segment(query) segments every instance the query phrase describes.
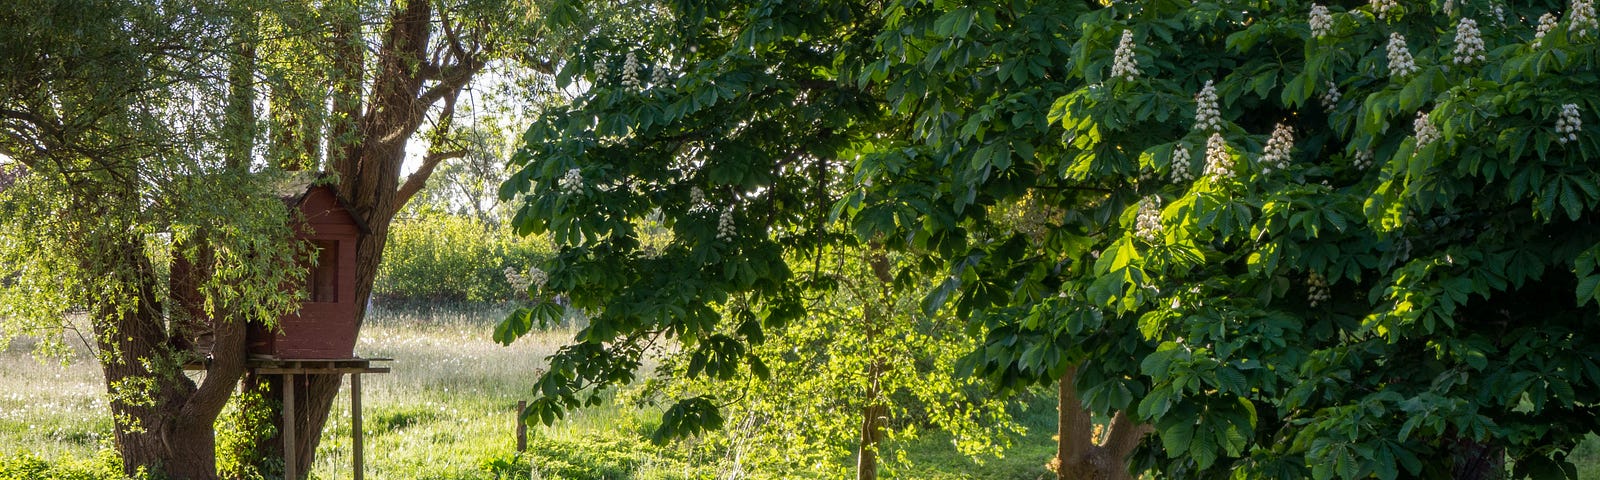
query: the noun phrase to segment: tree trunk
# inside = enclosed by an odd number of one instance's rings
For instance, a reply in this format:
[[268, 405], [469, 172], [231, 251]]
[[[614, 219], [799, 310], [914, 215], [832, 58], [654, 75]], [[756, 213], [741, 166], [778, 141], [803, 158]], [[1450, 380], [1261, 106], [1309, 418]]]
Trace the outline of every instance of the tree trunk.
[[[436, 64], [440, 57], [427, 55], [436, 14], [428, 0], [404, 1], [387, 23], [381, 47], [376, 52], [369, 99], [363, 109], [359, 99], [366, 69], [359, 14], [334, 11], [335, 23], [325, 44], [338, 63], [333, 78], [333, 114], [325, 169], [338, 175], [337, 192], [370, 230], [359, 237], [356, 249], [356, 275], [353, 293], [357, 303], [357, 319], [364, 318], [390, 226], [396, 213], [424, 184], [438, 163], [462, 153], [429, 151], [416, 171], [401, 182], [401, 167], [404, 161], [406, 144], [427, 118], [428, 109], [443, 101], [443, 112], [436, 115], [445, 126], [453, 115], [454, 99], [485, 63], [473, 53], [451, 49], [454, 64]], [[309, 473], [322, 432], [342, 384], [342, 375], [305, 375], [296, 389], [296, 446], [297, 471], [302, 478]], [[280, 398], [276, 383], [257, 378], [248, 381], [250, 388], [261, 388], [269, 398]], [[266, 458], [283, 458], [281, 440], [275, 445], [259, 445], [255, 450]], [[274, 422], [281, 422], [281, 415], [273, 411]]]
[[[867, 386], [864, 396], [865, 404], [858, 448], [857, 480], [876, 480], [878, 471], [878, 450], [885, 435], [889, 407], [885, 403], [881, 382], [889, 361], [882, 353], [873, 353], [872, 361], [867, 370]], [[874, 241], [869, 243], [866, 261], [877, 283], [879, 302], [863, 305], [863, 319], [864, 333], [867, 347], [876, 352], [882, 329], [880, 323], [885, 321], [886, 312], [892, 312], [893, 294], [892, 287], [893, 277], [890, 263], [881, 243]]]
[[868, 371], [869, 387], [865, 395], [868, 404], [861, 410], [863, 415], [858, 448], [857, 480], [875, 480], [878, 476], [878, 450], [884, 437], [884, 430], [889, 409], [880, 400], [879, 381], [883, 372], [883, 363], [875, 361]]
[[1127, 457], [1132, 451], [1152, 429], [1149, 425], [1136, 423], [1122, 411], [1116, 412], [1102, 442], [1096, 442], [1093, 420], [1090, 414], [1082, 405], [1074, 387], [1078, 365], [1069, 368], [1059, 381], [1058, 389], [1059, 397], [1058, 453], [1053, 462], [1057, 477], [1062, 480], [1133, 480], [1127, 469]]
[[[137, 237], [126, 238], [91, 265], [116, 266], [108, 275], [132, 275], [126, 284], [136, 286], [137, 304], [126, 308], [107, 306], [97, 313], [101, 320], [94, 322], [99, 350], [112, 360], [101, 363], [115, 423], [113, 435], [122, 457], [124, 474], [132, 475], [142, 467], [177, 480], [216, 479], [214, 424], [244, 371], [245, 328], [241, 322], [205, 317], [198, 300], [203, 298], [194, 287], [197, 278], [205, 275], [204, 260], [175, 270], [171, 294], [173, 323], [169, 330], [156, 295], [156, 274]], [[207, 375], [199, 386], [183, 374], [184, 362], [197, 357], [182, 347], [180, 325], [208, 322], [213, 336], [209, 358], [203, 364]]]

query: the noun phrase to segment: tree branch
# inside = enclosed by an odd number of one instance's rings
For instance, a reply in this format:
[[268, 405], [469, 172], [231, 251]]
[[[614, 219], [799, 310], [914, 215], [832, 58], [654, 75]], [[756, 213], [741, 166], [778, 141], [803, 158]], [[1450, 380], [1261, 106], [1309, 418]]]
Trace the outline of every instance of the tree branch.
[[418, 169], [409, 176], [398, 190], [396, 202], [397, 208], [406, 204], [425, 185], [427, 180], [439, 164], [448, 159], [464, 157], [469, 151], [463, 149], [447, 151], [434, 152], [427, 155]]
[[1153, 432], [1154, 428], [1151, 424], [1139, 423], [1128, 416], [1126, 411], [1118, 411], [1113, 418], [1105, 441], [1102, 446], [1109, 451], [1111, 458], [1124, 461], [1136, 446], [1142, 441], [1143, 437]]

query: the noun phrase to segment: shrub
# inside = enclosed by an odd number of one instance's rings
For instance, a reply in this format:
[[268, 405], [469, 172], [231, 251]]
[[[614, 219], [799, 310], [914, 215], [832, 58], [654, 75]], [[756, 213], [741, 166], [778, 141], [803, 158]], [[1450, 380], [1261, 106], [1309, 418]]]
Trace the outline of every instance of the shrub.
[[144, 480], [149, 478], [142, 473], [133, 477], [122, 475], [120, 456], [111, 448], [103, 448], [94, 457], [86, 459], [68, 459], [52, 463], [26, 452], [10, 456], [0, 457], [0, 480], [123, 480], [127, 479]]
[[373, 293], [384, 299], [401, 300], [489, 302], [512, 298], [512, 292], [503, 271], [508, 267], [522, 271], [543, 261], [550, 251], [539, 238], [519, 238], [505, 229], [491, 226], [471, 217], [446, 214], [425, 213], [415, 217], [398, 219], [392, 226]]
[[567, 480], [617, 480], [638, 479], [683, 480], [715, 477], [716, 473], [692, 466], [681, 457], [681, 452], [670, 447], [662, 448], [645, 443], [638, 436], [624, 434], [603, 437], [598, 435], [586, 435], [576, 439], [530, 438], [529, 452], [509, 458], [493, 458], [482, 463], [481, 469], [499, 479], [529, 479], [533, 469], [538, 469], [542, 478], [555, 478]]

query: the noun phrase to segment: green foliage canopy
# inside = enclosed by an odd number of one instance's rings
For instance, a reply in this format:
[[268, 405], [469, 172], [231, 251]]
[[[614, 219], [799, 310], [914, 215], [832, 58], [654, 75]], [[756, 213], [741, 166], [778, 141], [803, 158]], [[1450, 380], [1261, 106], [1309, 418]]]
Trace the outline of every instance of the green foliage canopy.
[[[671, 46], [642, 49], [635, 55], [687, 69], [669, 85], [637, 88], [614, 68], [593, 76], [595, 60], [624, 57], [624, 50], [596, 49], [567, 67], [594, 85], [568, 112], [534, 126], [504, 193], [531, 192], [518, 224], [572, 245], [553, 264], [552, 289], [582, 291], [610, 328], [558, 357], [542, 393], [560, 400], [580, 386], [631, 379], [630, 366], [600, 355], [634, 334], [709, 330], [697, 308], [732, 291], [775, 301], [789, 276], [747, 267], [776, 239], [790, 247], [812, 204], [777, 203], [791, 178], [847, 193], [832, 211], [858, 234], [923, 256], [922, 271], [945, 279], [924, 304], [929, 311], [952, 306], [986, 342], [965, 362], [972, 372], [1007, 388], [1055, 380], [1068, 366], [1079, 365], [1078, 390], [1094, 412], [1131, 411], [1158, 431], [1139, 465], [1181, 477], [1353, 478], [1440, 475], [1472, 462], [1466, 452], [1505, 452], [1521, 476], [1572, 475], [1564, 453], [1597, 426], [1591, 406], [1600, 396], [1600, 350], [1589, 334], [1599, 276], [1593, 210], [1600, 203], [1593, 127], [1573, 129], [1598, 109], [1593, 2], [1500, 4], [1487, 1], [1391, 2], [1153, 2], [968, 2], [669, 4]], [[737, 222], [739, 242], [716, 243], [714, 215], [693, 215], [692, 185], [718, 196], [732, 192], [765, 201], [778, 220]], [[628, 221], [654, 209], [674, 219], [681, 253], [666, 262], [630, 251]], [[827, 165], [853, 169], [852, 189], [780, 162], [799, 144]], [[585, 182], [561, 183], [574, 168]]]
[[[1590, 259], [1597, 240], [1586, 216], [1594, 204], [1593, 135], [1557, 131], [1565, 104], [1585, 117], [1595, 112], [1595, 29], [1554, 3], [1511, 7], [1482, 2], [1405, 3], [1379, 17], [1373, 5], [1330, 6], [1328, 31], [1312, 32], [1310, 3], [1158, 2], [1111, 4], [1082, 12], [1046, 72], [1071, 88], [1053, 100], [1048, 116], [1062, 151], [1020, 150], [1005, 137], [1030, 111], [994, 103], [1003, 96], [955, 95], [989, 102], [965, 111], [966, 126], [923, 137], [928, 145], [950, 148], [957, 161], [925, 160], [924, 169], [951, 165], [946, 175], [909, 175], [908, 188], [884, 182], [881, 205], [911, 204], [900, 199], [937, 201], [924, 215], [961, 215], [969, 225], [985, 225], [982, 215], [962, 214], [965, 204], [1004, 205], [1022, 183], [1050, 231], [1034, 251], [1022, 235], [990, 240], [947, 262], [961, 279], [955, 303], [989, 328], [987, 348], [970, 358], [974, 371], [1005, 385], [1029, 379], [1049, 382], [1066, 362], [1084, 362], [1077, 388], [1094, 411], [1131, 410], [1157, 427], [1160, 443], [1143, 464], [1179, 476], [1235, 474], [1253, 478], [1384, 478], [1450, 471], [1465, 463], [1460, 445], [1479, 443], [1516, 459], [1518, 475], [1546, 476], [1570, 471], [1563, 454], [1595, 427], [1587, 406], [1600, 391], [1597, 349], [1582, 327], [1594, 317]], [[1016, 32], [1025, 14], [994, 5], [938, 8], [915, 17], [933, 25], [932, 44], [955, 48], [973, 36], [940, 33], [941, 19], [980, 32]], [[997, 59], [951, 78], [978, 78], [954, 91], [1027, 72]], [[1111, 77], [1124, 31], [1131, 33], [1136, 77]], [[1199, 122], [1200, 91], [1212, 81], [1221, 122]], [[1534, 48], [1535, 18], [1551, 10], [1564, 19]], [[974, 200], [921, 194], [930, 177], [947, 192], [973, 192]], [[1389, 46], [1399, 36], [1418, 71], [1390, 74], [1405, 59]], [[1476, 19], [1483, 58], [1472, 52], [1462, 19]], [[1270, 139], [1280, 124], [1293, 130], [1286, 158]], [[992, 109], [1012, 122], [979, 121]], [[923, 96], [952, 95], [942, 86]]]

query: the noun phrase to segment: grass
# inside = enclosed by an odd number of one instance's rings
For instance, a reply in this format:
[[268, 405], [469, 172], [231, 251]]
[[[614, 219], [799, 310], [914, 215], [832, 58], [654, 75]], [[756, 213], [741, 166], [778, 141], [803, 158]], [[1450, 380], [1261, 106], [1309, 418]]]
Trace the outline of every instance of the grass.
[[[680, 446], [655, 447], [642, 439], [660, 412], [613, 404], [578, 411], [553, 427], [533, 427], [529, 455], [516, 456], [514, 438], [516, 401], [528, 398], [542, 359], [573, 338], [574, 327], [562, 327], [530, 335], [505, 348], [489, 339], [493, 326], [506, 312], [495, 308], [441, 309], [416, 307], [374, 310], [365, 324], [356, 352], [361, 356], [393, 358], [393, 373], [363, 375], [366, 478], [470, 480], [529, 477], [534, 464], [549, 478], [662, 480], [724, 477], [715, 464], [716, 455]], [[34, 346], [24, 339], [0, 353], [0, 478], [104, 478], [108, 477], [43, 474], [49, 469], [77, 472], [107, 471], [116, 461], [108, 456], [110, 424], [99, 369], [81, 348], [67, 357], [42, 363], [27, 354]], [[1043, 467], [1054, 452], [1055, 411], [1052, 397], [1031, 395], [1012, 407], [1014, 418], [1028, 430], [1012, 446], [980, 462], [959, 454], [943, 432], [928, 432], [905, 443], [886, 445], [886, 451], [903, 451], [910, 464], [900, 464], [887, 454], [884, 478], [1031, 480], [1053, 478]], [[321, 480], [351, 479], [349, 388], [342, 392], [324, 434], [311, 475]], [[1600, 478], [1600, 438], [1592, 435], [1571, 453], [1581, 478]], [[783, 472], [753, 472], [752, 478], [782, 478]], [[850, 465], [854, 458], [839, 458], [840, 465]]]
[[103, 393], [105, 389], [99, 368], [82, 349], [65, 358], [40, 362], [27, 353], [33, 349], [33, 342], [19, 339], [0, 355], [0, 411], [0, 454], [28, 453], [43, 458], [89, 458], [109, 442], [111, 423]]
[[[495, 344], [489, 336], [506, 311], [495, 307], [441, 308], [417, 306], [375, 309], [369, 314], [356, 350], [360, 356], [393, 358], [393, 373], [363, 375], [364, 450], [367, 479], [468, 479], [529, 478], [532, 465], [538, 465], [547, 478], [668, 479], [719, 478], [714, 455], [680, 446], [655, 447], [641, 436], [653, 426], [658, 411], [613, 404], [577, 411], [553, 427], [532, 427], [531, 454], [519, 457], [515, 451], [515, 405], [528, 397], [545, 357], [572, 339], [576, 329], [569, 326], [532, 334], [507, 347]], [[53, 464], [89, 464], [109, 448], [110, 423], [98, 367], [81, 350], [61, 362], [41, 363], [27, 354], [33, 346], [23, 340], [0, 353], [0, 441], [0, 460], [25, 453]], [[1054, 406], [1046, 401], [1017, 406], [1029, 432], [998, 458], [977, 463], [958, 454], [945, 435], [934, 431], [901, 446], [912, 463], [885, 471], [885, 478], [1033, 480], [1047, 475], [1042, 466], [1053, 451]], [[313, 479], [351, 479], [351, 420], [347, 387], [337, 401], [312, 468]], [[755, 472], [754, 478], [781, 478], [784, 472]]]

